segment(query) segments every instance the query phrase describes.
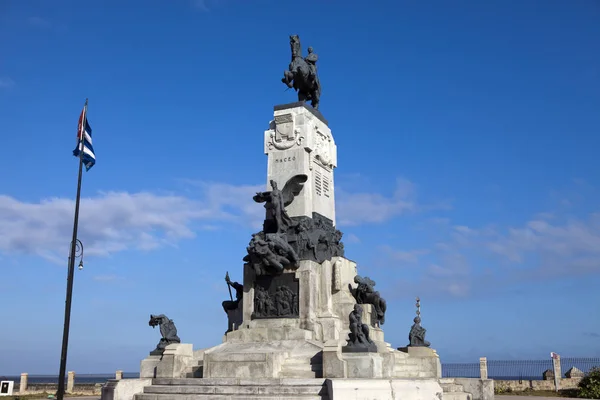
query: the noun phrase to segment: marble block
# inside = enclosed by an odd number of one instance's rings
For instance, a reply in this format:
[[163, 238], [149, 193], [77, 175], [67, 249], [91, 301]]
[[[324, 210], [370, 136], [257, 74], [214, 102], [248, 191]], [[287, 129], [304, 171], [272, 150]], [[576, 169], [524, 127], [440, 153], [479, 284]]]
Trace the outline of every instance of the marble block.
[[383, 358], [379, 353], [365, 352], [359, 353], [343, 353], [343, 358], [347, 365], [347, 378], [383, 378]]
[[156, 368], [159, 362], [160, 362], [161, 356], [151, 355], [141, 361], [140, 372], [140, 378], [156, 378]]
[[290, 177], [299, 174], [306, 174], [308, 179], [303, 190], [286, 209], [290, 217], [301, 216], [312, 217], [314, 211], [332, 220], [335, 227], [335, 208], [333, 170], [337, 165], [337, 149], [330, 129], [320, 114], [315, 113], [311, 106], [300, 103], [292, 103], [275, 107], [274, 117], [264, 135], [264, 151], [268, 156], [267, 188], [270, 189], [270, 180], [275, 180], [281, 189]]
[[437, 380], [410, 380], [388, 379], [327, 379], [326, 383], [328, 390], [329, 398], [333, 400], [344, 400], [348, 399], [359, 400], [438, 400], [442, 399], [443, 391]]
[[176, 343], [168, 345], [165, 349], [161, 359], [156, 368], [156, 378], [181, 378], [185, 370], [189, 365], [193, 358], [193, 344]]
[[174, 343], [166, 347], [162, 355], [151, 355], [141, 361], [140, 374], [140, 378], [180, 378], [193, 359], [194, 355], [192, 344]]
[[341, 341], [331, 340], [326, 342], [323, 349], [322, 361], [323, 377], [326, 378], [345, 378], [348, 376], [347, 367], [347, 363], [344, 361], [341, 349]]
[[106, 384], [102, 387], [101, 394], [101, 400], [133, 400], [135, 395], [144, 391], [144, 387], [152, 385], [152, 379], [148, 378], [141, 378], [139, 379], [123, 379], [119, 380], [113, 379], [108, 380]]

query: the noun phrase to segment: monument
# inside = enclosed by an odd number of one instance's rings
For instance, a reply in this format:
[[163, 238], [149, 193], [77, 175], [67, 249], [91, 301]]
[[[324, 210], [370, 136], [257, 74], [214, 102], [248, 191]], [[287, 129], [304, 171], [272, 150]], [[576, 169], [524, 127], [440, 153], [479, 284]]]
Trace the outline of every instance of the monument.
[[[436, 351], [426, 346], [410, 346], [397, 351], [385, 340], [382, 328], [386, 318], [387, 305], [381, 294], [374, 290], [375, 282], [358, 274], [356, 263], [346, 257], [341, 233], [336, 227], [334, 171], [337, 166], [337, 148], [328, 122], [318, 109], [321, 87], [316, 68], [317, 56], [310, 47], [307, 57], [303, 58], [299, 36], [293, 35], [290, 39], [292, 60], [281, 82], [297, 91], [299, 102], [274, 106], [273, 118], [263, 136], [267, 165], [266, 190], [255, 195], [252, 200], [265, 206], [265, 217], [262, 230], [251, 235], [242, 269], [243, 283], [234, 283], [225, 275], [231, 299], [222, 303], [228, 317], [228, 328], [222, 343], [210, 348], [193, 351], [192, 344], [178, 343], [168, 344], [160, 355], [151, 355], [142, 361], [140, 379], [111, 381], [103, 388], [103, 400], [216, 399], [341, 399], [472, 400], [459, 385], [441, 380], [441, 364]], [[236, 290], [236, 301], [231, 295], [231, 286]]]

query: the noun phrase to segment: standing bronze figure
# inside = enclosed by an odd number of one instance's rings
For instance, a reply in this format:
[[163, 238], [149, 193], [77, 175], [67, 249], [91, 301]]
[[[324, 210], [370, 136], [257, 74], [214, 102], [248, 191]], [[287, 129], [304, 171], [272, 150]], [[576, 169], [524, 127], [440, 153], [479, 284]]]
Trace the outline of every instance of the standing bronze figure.
[[284, 72], [284, 76], [282, 80], [289, 88], [293, 88], [298, 92], [298, 101], [306, 101], [310, 100], [313, 108], [318, 109], [321, 91], [321, 86], [318, 76], [316, 64], [318, 57], [313, 51], [312, 47], [308, 47], [308, 54], [305, 59], [302, 55], [302, 50], [299, 35], [290, 35], [290, 45], [292, 53], [292, 59], [288, 70]]

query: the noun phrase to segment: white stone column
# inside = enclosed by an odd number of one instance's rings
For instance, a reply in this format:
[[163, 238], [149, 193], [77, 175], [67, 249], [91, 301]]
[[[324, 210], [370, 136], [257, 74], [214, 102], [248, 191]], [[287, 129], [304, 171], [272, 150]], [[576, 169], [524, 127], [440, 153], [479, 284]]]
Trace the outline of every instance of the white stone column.
[[115, 374], [115, 378], [116, 380], [120, 380], [123, 379], [123, 371], [121, 370], [117, 370]]
[[488, 379], [488, 375], [487, 358], [485, 357], [481, 357], [480, 360], [480, 378], [486, 380]]
[[562, 377], [560, 358], [560, 355], [556, 354], [557, 353], [552, 353], [553, 369], [554, 374], [555, 388], [555, 389], [557, 393], [560, 389], [560, 381]]
[[256, 276], [253, 270], [249, 265], [244, 265], [244, 272], [243, 281], [244, 289], [242, 305], [243, 313], [242, 320], [243, 328], [248, 328], [251, 324], [252, 319], [251, 319], [254, 308], [254, 289], [253, 285], [256, 278]]
[[69, 371], [68, 374], [67, 385], [66, 392], [69, 393], [73, 393], [74, 389], [75, 379], [75, 372], [73, 371]]
[[20, 394], [24, 394], [27, 392], [28, 382], [28, 373], [22, 373], [20, 379], [20, 383], [19, 392]]
[[299, 328], [310, 331], [314, 331], [314, 323], [316, 320], [318, 309], [318, 305], [317, 301], [319, 290], [319, 282], [317, 274], [317, 270], [321, 266], [315, 262], [307, 260], [299, 261], [300, 266], [295, 273], [296, 278], [299, 280]]

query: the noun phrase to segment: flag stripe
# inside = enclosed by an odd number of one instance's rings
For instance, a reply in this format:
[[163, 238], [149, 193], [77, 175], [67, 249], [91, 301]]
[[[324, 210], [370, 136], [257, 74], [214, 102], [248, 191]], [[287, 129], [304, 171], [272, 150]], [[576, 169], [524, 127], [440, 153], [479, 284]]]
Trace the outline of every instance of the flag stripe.
[[[84, 152], [84, 154], [88, 155], [92, 158], [95, 159], [95, 155], [93, 152], [93, 148], [91, 148], [86, 143], [83, 150]], [[81, 144], [80, 144], [77, 149], [77, 155], [78, 157], [79, 151], [81, 151]]]
[[92, 143], [92, 130], [87, 119], [86, 108], [84, 107], [79, 119], [76, 147], [72, 154], [77, 157], [81, 155], [82, 161], [85, 166], [87, 171], [94, 166], [96, 159]]
[[84, 139], [85, 137], [85, 141], [91, 145], [92, 143], [92, 139], [90, 135], [86, 132], [85, 131]]

